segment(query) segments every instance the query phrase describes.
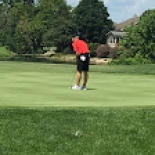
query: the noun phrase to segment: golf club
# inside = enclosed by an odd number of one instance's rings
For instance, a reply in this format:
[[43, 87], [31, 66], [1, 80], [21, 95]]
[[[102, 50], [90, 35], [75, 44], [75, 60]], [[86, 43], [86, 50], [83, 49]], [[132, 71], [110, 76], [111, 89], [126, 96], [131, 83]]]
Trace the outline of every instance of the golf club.
[[71, 82], [69, 85], [70, 85], [69, 88], [70, 89], [72, 89], [73, 80], [75, 80], [76, 72], [75, 72], [72, 77]]

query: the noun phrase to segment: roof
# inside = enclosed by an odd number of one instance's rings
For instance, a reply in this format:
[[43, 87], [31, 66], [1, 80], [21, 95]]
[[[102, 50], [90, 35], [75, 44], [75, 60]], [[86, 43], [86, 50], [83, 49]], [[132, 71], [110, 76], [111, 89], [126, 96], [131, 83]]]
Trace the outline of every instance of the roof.
[[118, 24], [115, 24], [115, 30], [122, 30], [126, 27], [130, 26], [132, 24], [137, 24], [139, 21], [140, 17], [138, 17], [135, 15], [134, 17], [122, 22]]
[[110, 34], [114, 36], [121, 37], [125, 35], [126, 33], [127, 32], [117, 31], [111, 31], [107, 34], [110, 35]]

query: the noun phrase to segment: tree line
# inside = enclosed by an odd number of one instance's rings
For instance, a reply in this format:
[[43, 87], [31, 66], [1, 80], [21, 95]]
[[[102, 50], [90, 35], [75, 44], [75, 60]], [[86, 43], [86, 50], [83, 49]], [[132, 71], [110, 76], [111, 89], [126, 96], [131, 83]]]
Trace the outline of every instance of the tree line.
[[[67, 4], [66, 0], [40, 0], [36, 3], [32, 0], [3, 0], [3, 3], [0, 3], [0, 46], [6, 46], [10, 50], [18, 54], [34, 54], [43, 52], [43, 47], [57, 47], [57, 52], [64, 52], [66, 53], [71, 52], [71, 36], [79, 31], [82, 35], [82, 39], [89, 43], [91, 48], [92, 48], [94, 52], [99, 44], [105, 44], [107, 35], [108, 32], [114, 29], [114, 25], [113, 20], [109, 19], [109, 15], [108, 11], [103, 2], [99, 0], [81, 0], [78, 5], [74, 8]], [[140, 16], [140, 20], [136, 25], [132, 24], [131, 26], [124, 29], [126, 35], [124, 36], [116, 53], [115, 49], [111, 49], [111, 54], [115, 58], [114, 63], [123, 64], [135, 64], [150, 63], [155, 62], [155, 9], [151, 10], [147, 10]], [[105, 46], [101, 46], [98, 50], [103, 56], [110, 49], [105, 47]]]
[[12, 51], [19, 54], [28, 53], [30, 54], [35, 53], [41, 53], [44, 46], [45, 47], [57, 47], [57, 52], [63, 52], [66, 48], [70, 50], [71, 42], [71, 36], [79, 31], [82, 35], [82, 38], [89, 43], [106, 43], [106, 35], [113, 27], [113, 23], [111, 19], [109, 19], [109, 14], [103, 2], [96, 0], [81, 0], [77, 7], [73, 8], [64, 0], [40, 0], [36, 3], [32, 0], [4, 0], [0, 5], [0, 46], [6, 46]]
[[121, 44], [123, 50], [121, 52], [121, 47], [120, 50], [120, 56], [118, 61], [117, 61], [118, 63], [127, 64], [140, 64], [151, 63], [155, 63], [155, 9], [151, 10], [148, 10], [144, 11], [142, 15], [141, 15], [138, 23], [137, 24], [133, 24], [125, 29], [126, 35], [124, 36], [122, 41]]

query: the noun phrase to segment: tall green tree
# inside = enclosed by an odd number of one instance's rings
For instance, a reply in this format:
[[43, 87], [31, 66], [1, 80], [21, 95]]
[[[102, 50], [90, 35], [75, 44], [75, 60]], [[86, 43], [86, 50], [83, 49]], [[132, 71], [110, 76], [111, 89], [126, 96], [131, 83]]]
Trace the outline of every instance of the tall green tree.
[[5, 5], [1, 4], [0, 5], [0, 45], [4, 45], [6, 40], [6, 34], [7, 32], [6, 33], [7, 29], [6, 31], [7, 19], [7, 7]]
[[71, 36], [76, 30], [76, 26], [74, 23], [72, 19], [72, 15], [70, 10], [71, 8], [72, 7], [68, 6], [65, 0], [40, 0], [39, 7], [41, 11], [39, 12], [37, 16], [39, 17], [40, 21], [44, 26], [43, 42], [44, 46], [56, 46], [59, 52], [60, 52], [70, 45]]
[[15, 4], [10, 10], [8, 13], [7, 18], [7, 38], [6, 45], [9, 46], [10, 50], [20, 53], [24, 53], [30, 49], [32, 42], [30, 35], [30, 30], [29, 25], [30, 23], [33, 19], [35, 15], [34, 14], [34, 8], [33, 6], [22, 3], [15, 3]]
[[44, 32], [43, 38], [44, 44], [48, 46], [55, 46], [57, 47], [57, 51], [60, 52], [61, 52], [71, 44], [71, 38], [72, 34], [76, 32], [74, 28], [77, 26], [70, 20], [66, 19], [62, 17], [58, 17], [58, 18], [53, 20], [51, 27], [45, 34]]
[[79, 4], [75, 9], [73, 12], [74, 14], [75, 21], [77, 25], [79, 30], [83, 36], [88, 42], [99, 43], [105, 43], [106, 41], [106, 35], [112, 28], [113, 30], [113, 24], [112, 20], [109, 19], [109, 14], [106, 7], [105, 8], [104, 2], [102, 2], [98, 0], [81, 0]]
[[155, 62], [155, 10], [147, 10], [141, 15], [140, 20], [137, 25], [133, 25], [130, 27], [126, 29], [127, 33], [127, 34], [124, 38], [122, 44], [126, 49], [129, 49], [128, 56], [129, 57], [134, 57], [138, 52], [142, 57], [147, 58], [148, 58], [152, 61]]
[[56, 46], [58, 50], [60, 52], [70, 45], [71, 37], [74, 31], [75, 33], [76, 26], [72, 20], [71, 7], [67, 5], [65, 0], [40, 0], [40, 1], [35, 8], [34, 6], [27, 3], [19, 2], [15, 2], [10, 8], [6, 4], [6, 8], [8, 7], [7, 16], [6, 28], [7, 30], [6, 35], [6, 39], [5, 46], [6, 44], [9, 48], [9, 49], [20, 54], [23, 53], [29, 53], [41, 51], [39, 50], [42, 49], [42, 46]]
[[28, 4], [35, 5], [35, 0], [3, 0], [3, 3], [8, 5], [8, 7], [12, 7], [17, 3], [21, 3]]

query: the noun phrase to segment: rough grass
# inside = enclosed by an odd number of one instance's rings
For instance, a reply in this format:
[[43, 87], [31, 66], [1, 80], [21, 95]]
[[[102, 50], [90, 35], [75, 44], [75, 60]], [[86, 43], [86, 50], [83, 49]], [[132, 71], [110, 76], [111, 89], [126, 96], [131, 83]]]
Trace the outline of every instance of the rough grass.
[[75, 109], [10, 109], [0, 109], [0, 120], [1, 124], [0, 137], [0, 149], [1, 155], [18, 155], [16, 154], [25, 155], [41, 155], [45, 154], [58, 155], [68, 155], [72, 154], [81, 155], [150, 155], [154, 155], [155, 149], [155, 136], [154, 132], [155, 126], [155, 116], [154, 114], [155, 108], [107, 108], [95, 109], [89, 108], [85, 109], [79, 109], [75, 108]]
[[154, 132], [155, 126], [155, 117], [154, 113], [155, 109], [155, 94], [155, 86], [154, 71], [155, 65], [133, 66], [91, 66], [90, 73], [90, 77], [87, 91], [73, 91], [67, 88], [74, 80], [75, 70], [73, 65], [60, 65], [33, 63], [11, 62], [0, 62], [0, 149], [0, 155], [74, 155], [154, 155], [155, 149], [155, 136]]

